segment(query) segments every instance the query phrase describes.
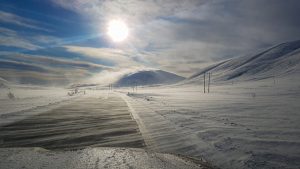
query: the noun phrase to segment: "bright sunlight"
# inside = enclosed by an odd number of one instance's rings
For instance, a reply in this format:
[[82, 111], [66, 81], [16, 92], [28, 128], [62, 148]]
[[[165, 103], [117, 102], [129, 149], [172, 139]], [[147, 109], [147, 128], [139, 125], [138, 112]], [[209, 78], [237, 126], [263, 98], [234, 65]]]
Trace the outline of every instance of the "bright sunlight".
[[128, 28], [126, 24], [121, 20], [111, 20], [108, 25], [107, 33], [111, 39], [115, 42], [120, 42], [126, 39], [128, 35]]

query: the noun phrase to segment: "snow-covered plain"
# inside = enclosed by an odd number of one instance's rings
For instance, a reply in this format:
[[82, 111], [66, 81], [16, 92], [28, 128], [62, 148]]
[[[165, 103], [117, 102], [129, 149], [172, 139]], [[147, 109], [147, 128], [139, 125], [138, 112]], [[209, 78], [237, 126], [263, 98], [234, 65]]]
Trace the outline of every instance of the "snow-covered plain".
[[[85, 107], [78, 100], [92, 97], [97, 98], [109, 98], [110, 92], [115, 97], [119, 96], [125, 100], [132, 116], [136, 121], [145, 143], [147, 150], [158, 152], [180, 154], [203, 159], [218, 167], [226, 169], [254, 169], [258, 168], [299, 169], [300, 162], [300, 62], [300, 40], [277, 45], [267, 49], [242, 57], [229, 59], [206, 68], [181, 82], [177, 84], [152, 87], [138, 87], [137, 91], [133, 88], [115, 88], [113, 92], [103, 88], [93, 87], [100, 90], [87, 90], [87, 95], [79, 94], [72, 96], [67, 95], [68, 90], [64, 89], [21, 86], [8, 88], [9, 83], [2, 79], [0, 89], [0, 127], [39, 114], [62, 107], [64, 104], [75, 103], [80, 107]], [[212, 72], [210, 93], [203, 93], [203, 75]], [[15, 99], [9, 99], [7, 95], [9, 90], [15, 95]], [[109, 107], [100, 107], [99, 110], [104, 109], [109, 112]], [[123, 108], [127, 108], [125, 102]], [[80, 125], [75, 122], [75, 126]]]
[[290, 76], [286, 78], [268, 79], [257, 81], [251, 81], [218, 85], [211, 85], [211, 93], [203, 93], [203, 85], [186, 85], [151, 88], [139, 88], [138, 91], [128, 95], [126, 90], [119, 90], [120, 94], [127, 102], [132, 111], [133, 115], [138, 123], [143, 136], [148, 147], [156, 151], [161, 152], [175, 153], [202, 158], [221, 168], [299, 168], [300, 164], [300, 82], [300, 77], [296, 76]]
[[[300, 103], [300, 77], [294, 76], [271, 78], [255, 81], [245, 81], [223, 84], [215, 84], [212, 80], [211, 93], [203, 93], [203, 86], [199, 84], [192, 84], [152, 87], [139, 87], [137, 91], [132, 92], [132, 88], [125, 88], [115, 89], [114, 93], [127, 101], [128, 107], [137, 123], [144, 139], [148, 150], [158, 152], [180, 154], [204, 159], [214, 165], [221, 168], [299, 168], [300, 164]], [[13, 90], [16, 96], [16, 100], [10, 100], [6, 97], [7, 92], [1, 96], [1, 126], [10, 123], [44, 112], [85, 97], [109, 97], [111, 91], [99, 90], [87, 90], [87, 95], [68, 96], [66, 89], [41, 88], [30, 89], [19, 88]]]

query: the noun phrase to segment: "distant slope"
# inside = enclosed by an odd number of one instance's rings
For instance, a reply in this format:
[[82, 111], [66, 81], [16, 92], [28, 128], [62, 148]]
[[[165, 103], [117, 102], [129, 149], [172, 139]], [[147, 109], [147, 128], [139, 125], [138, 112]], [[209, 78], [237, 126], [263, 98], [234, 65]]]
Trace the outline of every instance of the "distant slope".
[[276, 77], [286, 75], [293, 74], [300, 71], [300, 41], [289, 42], [280, 44], [264, 50], [248, 55], [242, 57], [234, 58], [212, 65], [203, 69], [186, 80], [185, 83], [189, 83], [198, 82], [203, 80], [203, 74], [206, 72], [212, 72], [212, 78], [216, 81], [248, 80], [255, 80]]
[[114, 85], [117, 86], [132, 86], [137, 85], [142, 86], [146, 85], [163, 84], [170, 84], [178, 82], [184, 80], [185, 78], [172, 73], [160, 70], [143, 70], [145, 71], [140, 71], [133, 73], [125, 75], [118, 80]]

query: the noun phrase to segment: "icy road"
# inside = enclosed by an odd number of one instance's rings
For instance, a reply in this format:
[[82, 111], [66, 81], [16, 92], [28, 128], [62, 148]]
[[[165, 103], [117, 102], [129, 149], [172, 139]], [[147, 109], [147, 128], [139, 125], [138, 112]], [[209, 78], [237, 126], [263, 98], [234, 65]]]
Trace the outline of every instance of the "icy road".
[[133, 118], [125, 101], [117, 94], [104, 92], [98, 95], [81, 96], [46, 111], [34, 114], [26, 115], [26, 112], [16, 113], [6, 117], [13, 119], [19, 119], [12, 116], [23, 116], [23, 119], [15, 121], [7, 125], [0, 126], [0, 169], [27, 168], [62, 168], [66, 169], [73, 168], [153, 168], [210, 168], [208, 164], [200, 160], [169, 154], [156, 153], [147, 148], [145, 144], [136, 122]]

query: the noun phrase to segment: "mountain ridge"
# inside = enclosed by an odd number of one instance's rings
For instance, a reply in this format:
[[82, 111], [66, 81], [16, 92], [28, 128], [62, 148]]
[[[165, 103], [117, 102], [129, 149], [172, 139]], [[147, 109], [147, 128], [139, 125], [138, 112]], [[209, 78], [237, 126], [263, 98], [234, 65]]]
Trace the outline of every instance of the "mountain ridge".
[[300, 70], [300, 40], [295, 41], [287, 42], [275, 45], [264, 50], [261, 50], [252, 54], [245, 55], [241, 57], [237, 57], [229, 59], [213, 64], [202, 69], [198, 72], [187, 78], [186, 82], [191, 83], [194, 81], [198, 81], [203, 79], [203, 74], [207, 72], [211, 72], [215, 81], [245, 80], [270, 78], [276, 76], [281, 76], [285, 74], [290, 74]]

